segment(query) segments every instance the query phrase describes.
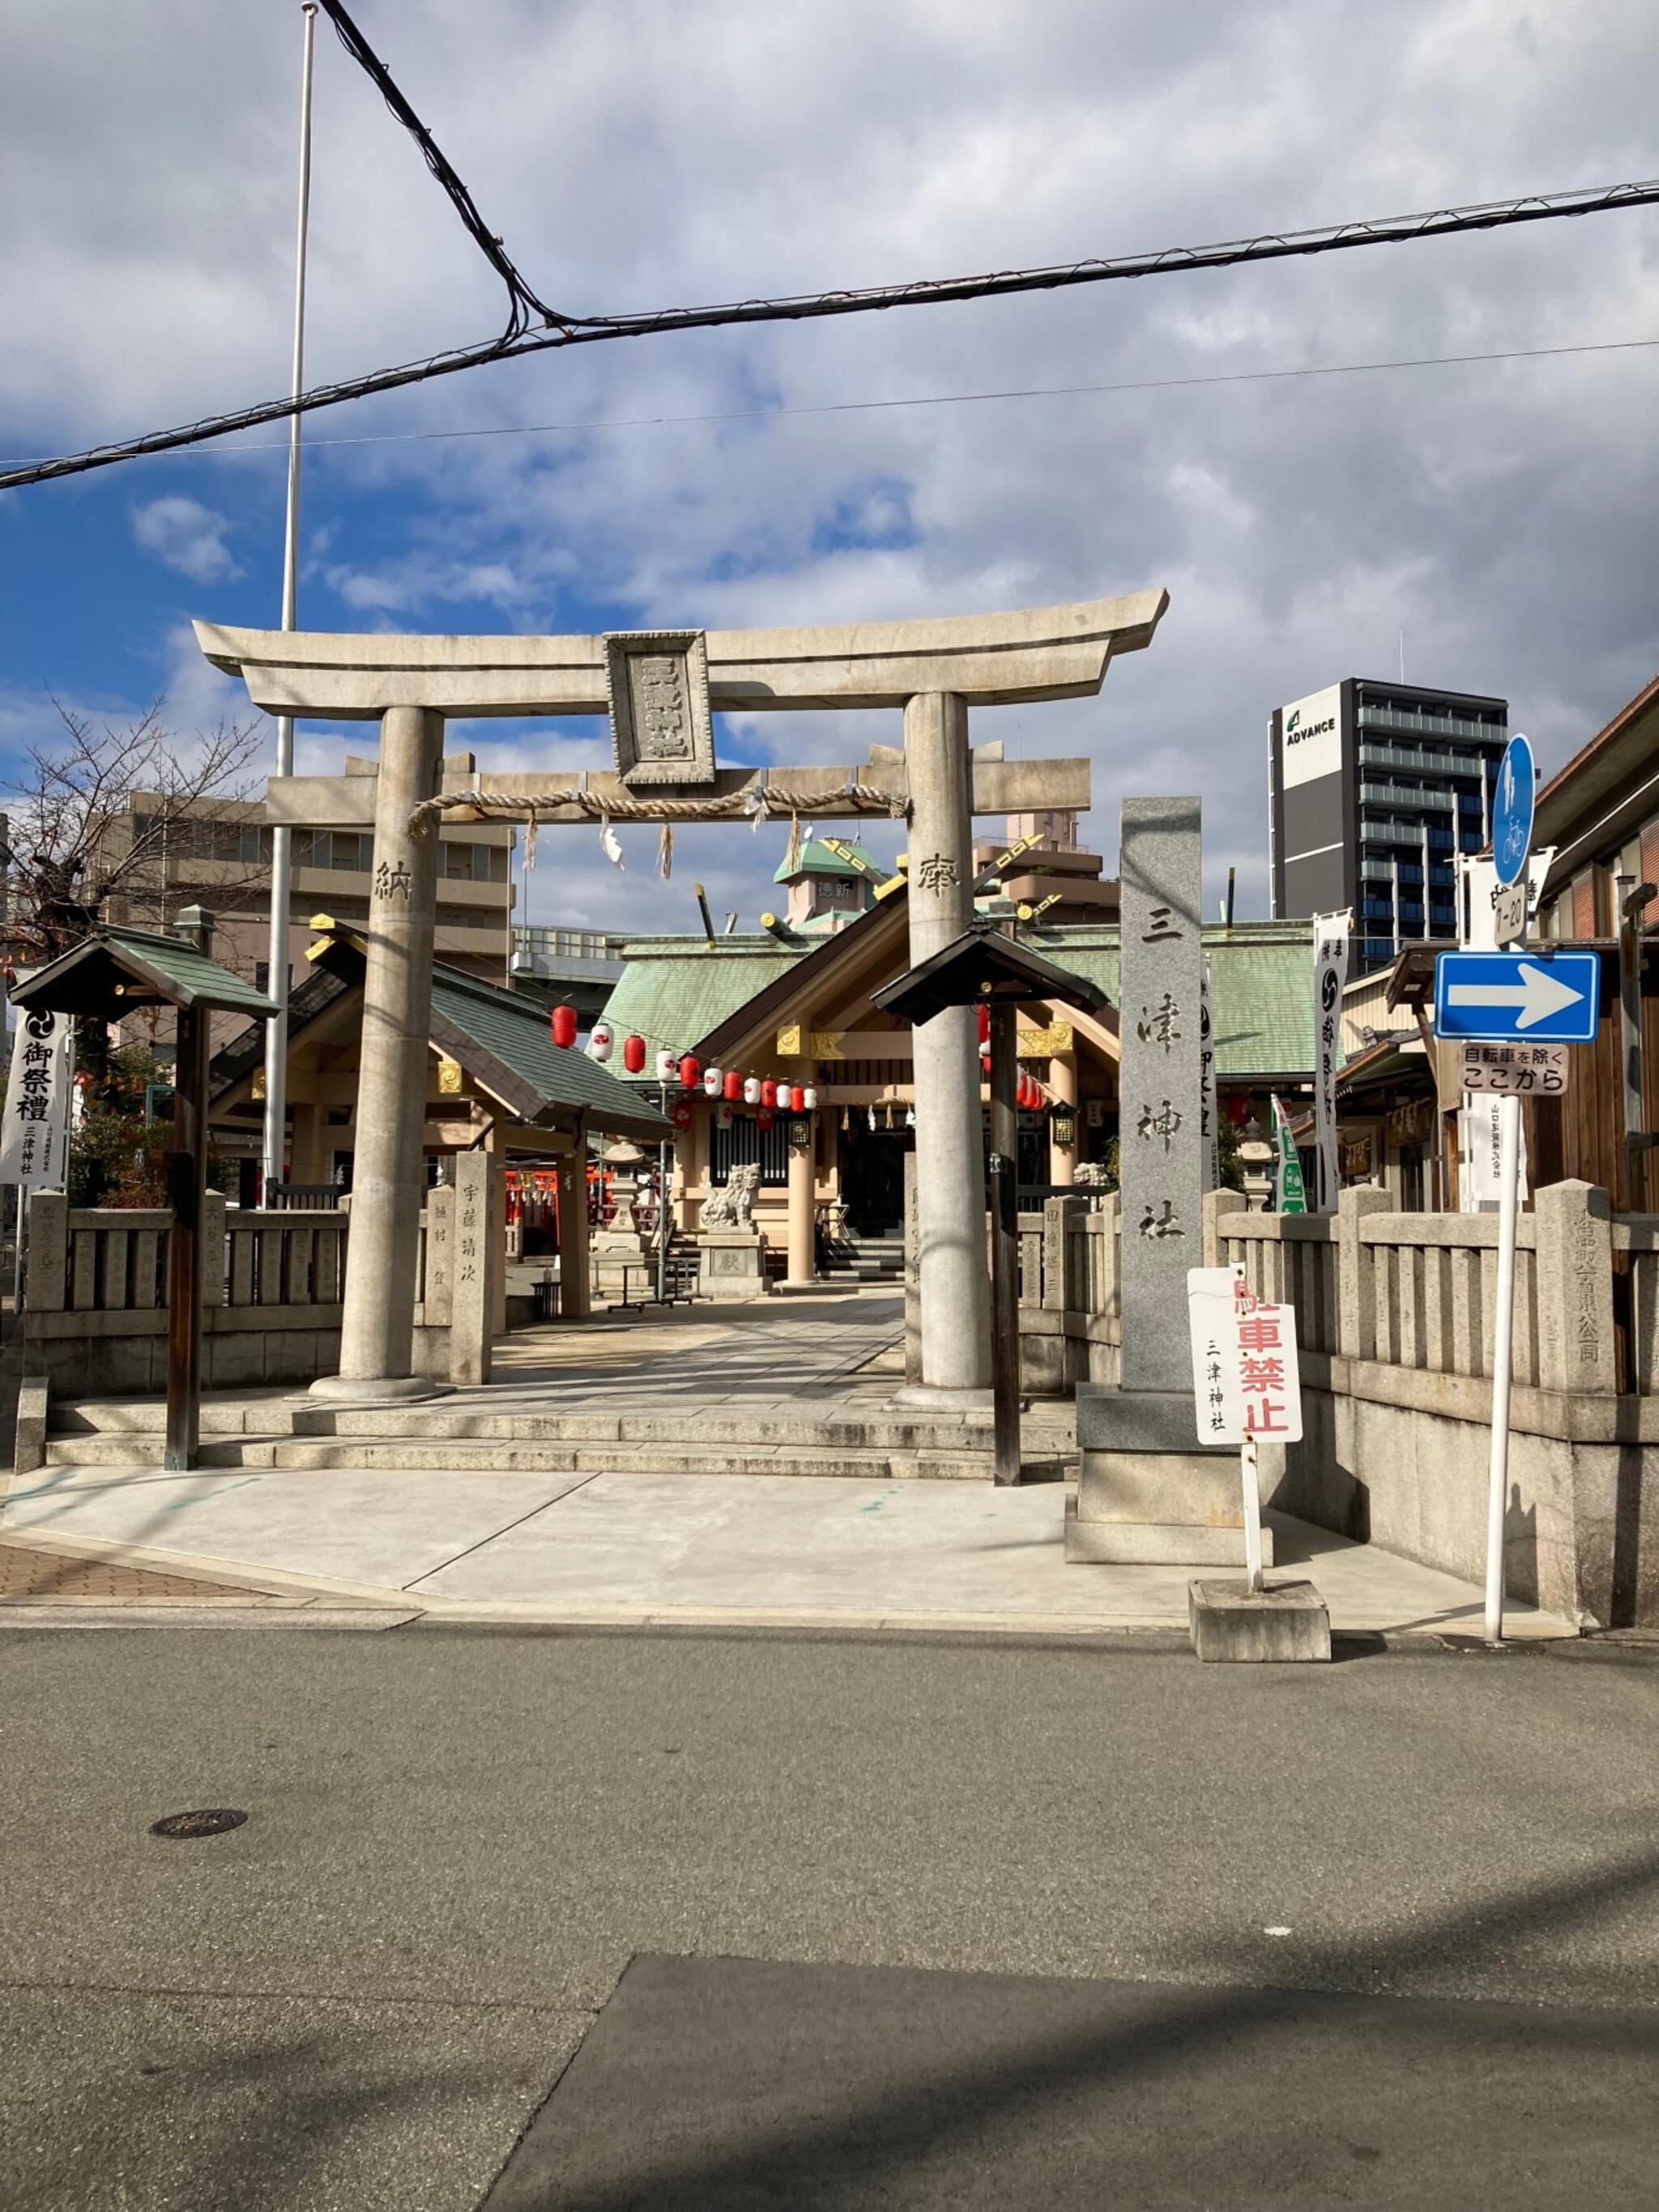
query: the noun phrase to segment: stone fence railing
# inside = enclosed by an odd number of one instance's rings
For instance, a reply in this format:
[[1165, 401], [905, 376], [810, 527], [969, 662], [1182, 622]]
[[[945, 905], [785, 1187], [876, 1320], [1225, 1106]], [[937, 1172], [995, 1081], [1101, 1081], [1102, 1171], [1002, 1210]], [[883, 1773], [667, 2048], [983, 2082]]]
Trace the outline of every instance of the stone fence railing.
[[[24, 1320], [27, 1352], [59, 1395], [155, 1394], [167, 1387], [169, 1210], [71, 1209], [63, 1194], [45, 1192], [30, 1202]], [[204, 1227], [202, 1384], [209, 1389], [307, 1382], [337, 1368], [350, 1208], [258, 1211], [228, 1206], [221, 1193], [208, 1193]], [[500, 1176], [489, 1155], [460, 1155], [456, 1183], [432, 1189], [420, 1219], [414, 1349], [416, 1371], [453, 1382], [487, 1381], [502, 1239], [483, 1228], [491, 1203], [500, 1212]]]
[[[1210, 1194], [1192, 1263], [1242, 1262], [1252, 1288], [1296, 1310], [1305, 1430], [1300, 1444], [1259, 1447], [1264, 1497], [1303, 1518], [1479, 1582], [1484, 1571], [1498, 1237], [1496, 1216], [1398, 1212], [1389, 1194], [1365, 1186], [1346, 1191], [1333, 1218], [1249, 1213], [1235, 1192]], [[1518, 1223], [1507, 1564], [1510, 1594], [1587, 1623], [1659, 1622], [1659, 1216], [1611, 1217], [1607, 1194], [1582, 1182], [1544, 1188]], [[1062, 1393], [1079, 1382], [1114, 1386], [1120, 1374], [1119, 1204], [1115, 1196], [1056, 1199], [1019, 1221], [1022, 1380], [1035, 1393]], [[912, 1264], [907, 1352], [919, 1370]]]

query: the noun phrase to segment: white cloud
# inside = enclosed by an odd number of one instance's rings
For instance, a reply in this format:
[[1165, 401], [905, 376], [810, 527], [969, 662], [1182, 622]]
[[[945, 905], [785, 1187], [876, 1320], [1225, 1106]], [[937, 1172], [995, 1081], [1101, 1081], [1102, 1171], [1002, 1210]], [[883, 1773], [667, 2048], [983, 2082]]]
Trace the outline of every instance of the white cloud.
[[[1167, 779], [1205, 793], [1208, 873], [1260, 884], [1265, 846], [1262, 728], [1270, 707], [1344, 673], [1387, 673], [1406, 629], [1409, 674], [1507, 696], [1552, 763], [1585, 738], [1659, 665], [1651, 579], [1659, 570], [1654, 353], [738, 422], [663, 421], [771, 405], [1131, 381], [1649, 336], [1659, 331], [1659, 213], [1642, 210], [1463, 239], [991, 303], [582, 349], [451, 379], [307, 424], [307, 619], [439, 629], [479, 605], [512, 629], [587, 629], [594, 617], [734, 625], [961, 611], [1167, 583], [1172, 609], [1152, 650], [1114, 665], [1101, 700], [984, 717], [1025, 751], [1085, 750], [1095, 760], [1095, 842], [1112, 850], [1117, 797]], [[1045, 262], [1645, 174], [1659, 26], [1646, 0], [1565, 11], [1536, 0], [1206, 1], [1152, 10], [1137, 0], [844, 0], [834, 12], [725, 0], [679, 10], [652, 0], [410, 0], [370, 31], [517, 260], [555, 305], [582, 312]], [[0, 254], [0, 289], [15, 305], [0, 376], [15, 451], [49, 451], [279, 392], [287, 368], [296, 22], [283, 10], [243, 10], [228, 45], [212, 0], [75, 0], [76, 40], [46, 10], [19, 20], [0, 96], [16, 183]], [[326, 35], [319, 40], [308, 361], [317, 380], [407, 358], [500, 326], [501, 292], [376, 95]], [[752, 917], [768, 889], [750, 841], [711, 835], [659, 892], [631, 850], [626, 878], [575, 859], [536, 888], [596, 915], [690, 913], [683, 872]], [[204, 459], [215, 505], [174, 495], [149, 548], [200, 583], [229, 580], [239, 471]], [[756, 718], [757, 747], [831, 760], [854, 749], [830, 717]], [[635, 428], [331, 447], [325, 439], [645, 417]], [[467, 735], [486, 761], [523, 760], [528, 742], [486, 726]], [[86, 344], [87, 300], [120, 343]]]
[[139, 546], [173, 570], [199, 583], [214, 583], [234, 580], [244, 573], [223, 541], [230, 526], [228, 517], [185, 495], [162, 495], [132, 508], [131, 517], [133, 537]]

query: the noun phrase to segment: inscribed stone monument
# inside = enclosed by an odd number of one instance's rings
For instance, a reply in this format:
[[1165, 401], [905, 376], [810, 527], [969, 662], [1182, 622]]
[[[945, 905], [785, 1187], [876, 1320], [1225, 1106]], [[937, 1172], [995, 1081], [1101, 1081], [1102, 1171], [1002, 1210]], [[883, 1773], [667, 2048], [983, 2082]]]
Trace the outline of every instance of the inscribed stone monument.
[[1079, 1385], [1077, 1426], [1081, 1460], [1078, 1505], [1066, 1527], [1066, 1557], [1079, 1562], [1140, 1561], [1201, 1565], [1230, 1564], [1242, 1554], [1242, 1513], [1237, 1454], [1198, 1446], [1187, 1313], [1187, 1271], [1203, 1265], [1202, 993], [1200, 801], [1196, 798], [1137, 798], [1123, 801], [1121, 826], [1120, 1131], [1121, 1352], [1119, 1388]]

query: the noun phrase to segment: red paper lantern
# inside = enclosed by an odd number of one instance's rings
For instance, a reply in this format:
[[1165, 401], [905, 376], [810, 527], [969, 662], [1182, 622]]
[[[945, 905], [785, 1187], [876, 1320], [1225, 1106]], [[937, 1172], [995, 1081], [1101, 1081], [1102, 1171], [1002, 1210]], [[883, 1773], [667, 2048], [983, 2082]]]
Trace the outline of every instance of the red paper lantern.
[[763, 1104], [758, 1110], [757, 1115], [757, 1126], [763, 1129], [771, 1127], [775, 1117], [773, 1109]]
[[672, 1109], [672, 1119], [676, 1127], [684, 1130], [691, 1128], [693, 1119], [693, 1109], [690, 1100], [682, 1098], [675, 1103]]
[[990, 1031], [990, 1008], [982, 1003], [976, 1007], [978, 1038], [982, 1048], [988, 1042]]
[[624, 1041], [623, 1049], [623, 1066], [627, 1073], [636, 1075], [643, 1073], [647, 1054], [646, 1041], [639, 1035], [630, 1035]]
[[742, 1098], [744, 1089], [744, 1079], [739, 1071], [729, 1070], [725, 1073], [723, 1088], [725, 1101], [734, 1103]]
[[763, 1079], [761, 1084], [761, 1103], [763, 1108], [769, 1109], [775, 1108], [778, 1097], [778, 1085], [774, 1079]]
[[679, 1080], [685, 1090], [691, 1091], [697, 1087], [700, 1078], [700, 1063], [695, 1055], [688, 1054], [682, 1057], [678, 1064]]
[[552, 1008], [550, 1026], [553, 1043], [562, 1048], [568, 1048], [575, 1044], [579, 1025], [577, 1010], [568, 1004], [561, 1004]]
[[803, 1086], [791, 1086], [789, 1100], [790, 1110], [797, 1114], [805, 1111], [805, 1093]]

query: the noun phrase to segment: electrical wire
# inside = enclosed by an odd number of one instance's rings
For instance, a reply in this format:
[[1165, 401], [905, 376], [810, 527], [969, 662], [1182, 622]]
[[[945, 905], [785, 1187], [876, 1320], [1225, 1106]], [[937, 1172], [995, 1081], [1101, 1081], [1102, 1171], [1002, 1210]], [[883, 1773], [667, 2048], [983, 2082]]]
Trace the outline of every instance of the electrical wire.
[[315, 388], [298, 398], [286, 397], [143, 437], [0, 472], [0, 490], [88, 472], [148, 453], [177, 449], [241, 429], [419, 383], [495, 362], [570, 346], [690, 330], [808, 319], [994, 297], [1294, 258], [1659, 204], [1659, 179], [1336, 226], [1205, 246], [1181, 247], [1036, 269], [606, 318], [574, 319], [551, 330], [509, 331], [495, 340], [435, 354], [423, 360]]
[[475, 244], [507, 286], [511, 307], [503, 338], [511, 341], [536, 321], [546, 327], [568, 327], [568, 319], [546, 306], [533, 292], [505, 252], [502, 239], [489, 231], [467, 187], [443, 154], [384, 64], [339, 0], [319, 0], [345, 50], [376, 85], [393, 118], [412, 136], [430, 173], [448, 197]]
[[[586, 419], [527, 424], [502, 424], [311, 439], [307, 452], [399, 443], [445, 441], [544, 434], [567, 434], [641, 427], [672, 427], [1029, 400], [1039, 398], [1104, 395], [1369, 374], [1455, 365], [1481, 364], [1659, 349], [1659, 337], [1469, 353], [1103, 382], [827, 402], [675, 415]], [[204, 459], [287, 452], [286, 440], [222, 447]], [[25, 465], [21, 459], [0, 466]]]

